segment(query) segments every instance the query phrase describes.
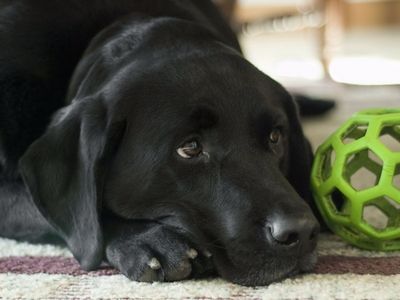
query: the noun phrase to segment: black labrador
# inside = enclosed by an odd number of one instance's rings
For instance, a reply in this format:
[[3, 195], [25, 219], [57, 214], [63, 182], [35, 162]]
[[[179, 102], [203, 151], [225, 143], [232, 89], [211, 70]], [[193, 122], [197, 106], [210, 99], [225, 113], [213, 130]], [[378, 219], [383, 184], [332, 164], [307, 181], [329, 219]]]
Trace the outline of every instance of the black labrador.
[[309, 174], [312, 155], [299, 123], [296, 108], [290, 96], [282, 86], [258, 70], [242, 57], [238, 41], [210, 0], [0, 0], [0, 236], [35, 242], [65, 242], [84, 270], [93, 270], [103, 263], [110, 263], [131, 279], [141, 281], [171, 281], [217, 274], [228, 280], [244, 285], [263, 285], [312, 268], [316, 261], [315, 246], [319, 226], [310, 208]]

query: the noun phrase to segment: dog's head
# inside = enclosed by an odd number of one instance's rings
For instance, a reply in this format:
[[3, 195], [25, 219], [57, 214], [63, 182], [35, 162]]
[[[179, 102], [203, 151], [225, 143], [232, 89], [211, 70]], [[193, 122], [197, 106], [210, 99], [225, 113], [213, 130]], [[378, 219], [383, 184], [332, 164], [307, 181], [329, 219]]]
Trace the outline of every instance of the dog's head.
[[88, 54], [75, 75], [74, 101], [56, 115], [47, 132], [30, 147], [20, 162], [21, 171], [39, 209], [65, 240], [83, 266], [90, 268], [98, 265], [103, 256], [103, 245], [101, 216], [104, 210], [122, 218], [156, 220], [179, 228], [212, 252], [217, 271], [225, 278], [243, 284], [265, 284], [312, 267], [315, 262], [314, 248], [318, 225], [307, 203], [310, 199], [309, 180], [311, 152], [302, 132], [294, 103], [283, 87], [256, 69], [238, 53], [217, 42], [205, 42], [200, 38], [173, 46], [126, 54], [120, 47], [108, 46]]

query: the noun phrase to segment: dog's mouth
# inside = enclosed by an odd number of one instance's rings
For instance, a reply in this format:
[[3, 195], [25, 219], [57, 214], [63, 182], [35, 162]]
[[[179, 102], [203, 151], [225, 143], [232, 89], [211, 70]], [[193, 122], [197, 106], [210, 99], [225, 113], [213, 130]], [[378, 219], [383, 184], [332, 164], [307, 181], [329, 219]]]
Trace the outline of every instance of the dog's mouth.
[[298, 267], [301, 273], [307, 273], [312, 271], [316, 265], [318, 260], [317, 250], [316, 252], [315, 248], [311, 253], [307, 254], [299, 260]]
[[[307, 273], [312, 271], [317, 263], [317, 252], [316, 249], [300, 257], [271, 257], [262, 263], [255, 259], [256, 263], [252, 263], [251, 261], [246, 261], [245, 263], [236, 261], [228, 264], [226, 262], [222, 263], [218, 262], [218, 257], [214, 262], [215, 266], [219, 275], [225, 279], [238, 284], [248, 286], [265, 286], [302, 273]], [[248, 259], [252, 257], [252, 255], [248, 255]]]
[[292, 277], [302, 273], [307, 273], [312, 272], [317, 263], [318, 259], [317, 251], [315, 250], [308, 254], [307, 254], [299, 259], [298, 258], [298, 262], [295, 266], [292, 271], [289, 272], [281, 278], [278, 278], [275, 280], [273, 282], [282, 280], [286, 278]]

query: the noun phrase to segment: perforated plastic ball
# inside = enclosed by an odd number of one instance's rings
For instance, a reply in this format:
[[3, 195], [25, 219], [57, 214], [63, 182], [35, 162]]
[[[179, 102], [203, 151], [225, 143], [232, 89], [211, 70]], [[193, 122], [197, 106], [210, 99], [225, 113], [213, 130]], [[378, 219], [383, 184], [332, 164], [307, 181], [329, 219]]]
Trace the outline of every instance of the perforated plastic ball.
[[317, 206], [328, 226], [335, 233], [351, 244], [364, 249], [377, 250], [400, 250], [400, 109], [370, 109], [355, 114], [336, 131], [317, 149], [311, 175], [312, 188]]

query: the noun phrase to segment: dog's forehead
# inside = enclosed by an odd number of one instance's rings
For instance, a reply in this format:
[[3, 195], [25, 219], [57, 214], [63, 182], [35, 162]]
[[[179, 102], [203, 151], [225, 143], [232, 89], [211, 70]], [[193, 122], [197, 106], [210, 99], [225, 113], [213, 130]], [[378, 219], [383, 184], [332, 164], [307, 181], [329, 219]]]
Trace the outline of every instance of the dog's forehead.
[[166, 113], [175, 108], [179, 110], [200, 106], [208, 106], [217, 112], [243, 112], [253, 110], [260, 112], [266, 110], [273, 111], [282, 107], [284, 100], [288, 98], [286, 90], [275, 81], [257, 69], [237, 53], [229, 53], [224, 52], [205, 55], [170, 59], [139, 71], [137, 65], [133, 64], [118, 76], [118, 94], [120, 98], [127, 100], [137, 110], [141, 108], [146, 109], [161, 109], [167, 107]]

